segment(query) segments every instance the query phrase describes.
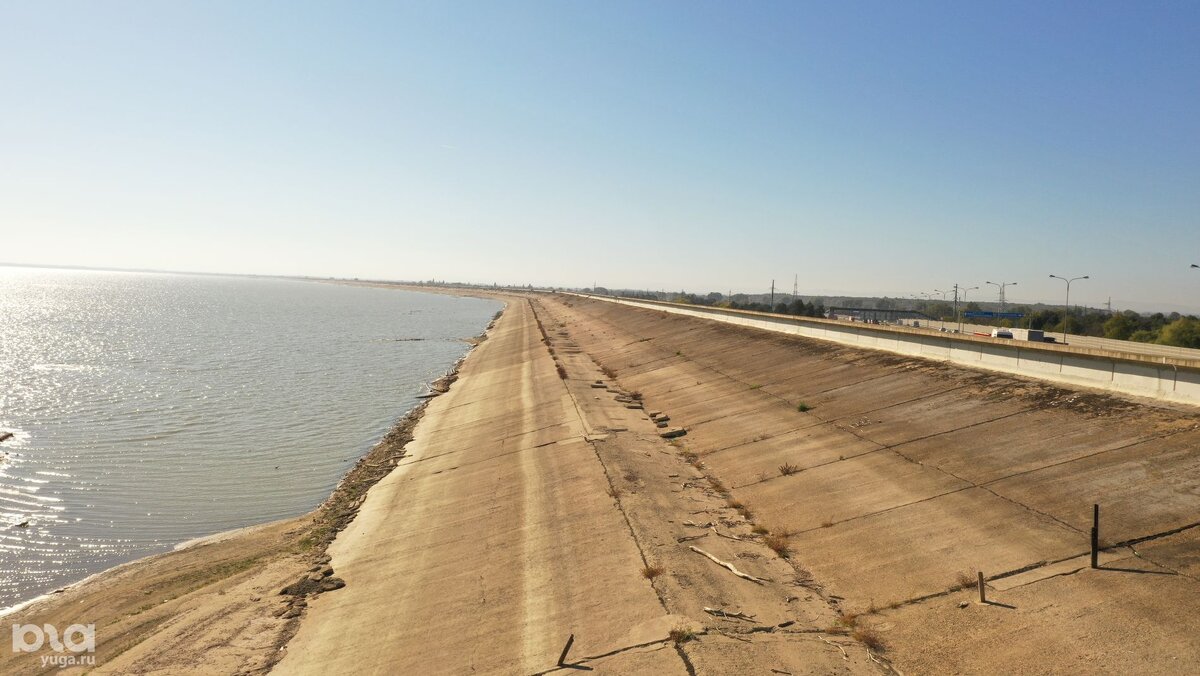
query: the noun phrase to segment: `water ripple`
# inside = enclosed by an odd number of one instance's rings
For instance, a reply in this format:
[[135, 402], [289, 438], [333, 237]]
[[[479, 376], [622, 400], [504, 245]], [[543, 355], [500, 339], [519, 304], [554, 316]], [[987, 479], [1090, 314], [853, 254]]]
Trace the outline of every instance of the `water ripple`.
[[345, 472], [415, 400], [423, 384], [445, 370], [467, 348], [458, 338], [477, 333], [499, 306], [494, 302], [376, 289], [280, 280], [0, 268], [0, 383], [0, 429], [15, 435], [0, 445], [0, 607], [26, 599], [115, 564], [211, 533], [302, 513], [319, 503]]

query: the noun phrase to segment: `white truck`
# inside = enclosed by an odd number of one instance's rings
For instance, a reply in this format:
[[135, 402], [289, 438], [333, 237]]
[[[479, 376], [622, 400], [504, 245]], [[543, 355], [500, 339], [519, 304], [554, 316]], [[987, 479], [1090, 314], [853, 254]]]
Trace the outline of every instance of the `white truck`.
[[[1044, 332], [1041, 330], [1025, 329], [1014, 328], [1010, 329], [998, 329], [998, 331], [1004, 331], [1009, 333], [1008, 337], [1016, 340], [1042, 343], [1044, 340]], [[993, 335], [996, 335], [994, 330]]]

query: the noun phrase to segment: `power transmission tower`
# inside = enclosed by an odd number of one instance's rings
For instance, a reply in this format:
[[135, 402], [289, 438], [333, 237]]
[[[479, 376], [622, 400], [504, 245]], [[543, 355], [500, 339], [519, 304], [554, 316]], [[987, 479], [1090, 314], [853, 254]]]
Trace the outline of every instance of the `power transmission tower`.
[[774, 302], [775, 288], [775, 280], [772, 280], [771, 284], [770, 301], [770, 306], [767, 312], [772, 312], [775, 306]]

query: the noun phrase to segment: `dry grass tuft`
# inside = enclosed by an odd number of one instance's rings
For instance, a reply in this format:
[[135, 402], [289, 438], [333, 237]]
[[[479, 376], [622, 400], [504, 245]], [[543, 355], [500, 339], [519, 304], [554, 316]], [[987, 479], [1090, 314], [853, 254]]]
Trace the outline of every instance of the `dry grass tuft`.
[[849, 633], [855, 627], [858, 617], [857, 613], [841, 611], [836, 622], [833, 626], [826, 628], [826, 633], [843, 634]]
[[797, 473], [801, 470], [799, 467], [793, 464], [789, 463], [784, 463], [779, 466], [778, 470], [781, 476], [789, 476]]
[[769, 529], [762, 525], [755, 525], [752, 530], [752, 533], [760, 535], [765, 535], [770, 533]]
[[661, 566], [649, 565], [642, 570], [643, 577], [649, 580], [652, 580], [662, 575], [666, 571]]
[[851, 637], [862, 644], [875, 653], [882, 653], [886, 651], [886, 646], [880, 634], [871, 628], [863, 627], [856, 627], [851, 633]]
[[632, 400], [636, 401], [640, 401], [644, 398], [640, 391], [632, 391], [627, 394]]
[[967, 589], [978, 586], [978, 574], [974, 569], [967, 571], [961, 571], [956, 574], [955, 583], [951, 588], [952, 591], [956, 590]]
[[763, 539], [764, 544], [782, 558], [787, 559], [791, 555], [790, 544], [790, 539], [786, 533], [767, 534]]
[[610, 486], [606, 491], [608, 496], [614, 499], [619, 499], [622, 494], [621, 489], [615, 486]]
[[639, 480], [639, 476], [636, 472], [632, 471], [628, 471], [622, 476], [625, 480], [631, 483], [635, 483]]
[[753, 521], [753, 512], [748, 506], [740, 501], [731, 497], [727, 499], [727, 505], [741, 514], [743, 518], [749, 521]]
[[810, 406], [803, 402], [800, 402], [797, 406], [797, 411], [802, 412], [802, 413], [811, 410]]
[[567, 372], [562, 364], [558, 363], [556, 366], [556, 370], [560, 378], [564, 380], [568, 378]]
[[675, 644], [681, 644], [696, 639], [696, 634], [691, 630], [684, 627], [676, 627], [669, 632], [669, 637]]

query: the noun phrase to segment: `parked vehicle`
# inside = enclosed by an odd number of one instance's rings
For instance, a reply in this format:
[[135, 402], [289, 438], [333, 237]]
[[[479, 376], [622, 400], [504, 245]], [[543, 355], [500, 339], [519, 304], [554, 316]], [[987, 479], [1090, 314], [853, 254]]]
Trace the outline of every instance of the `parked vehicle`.
[[1011, 330], [1003, 328], [992, 329], [991, 336], [995, 338], [1013, 339], [1013, 334]]
[[1014, 328], [1010, 330], [1014, 339], [1019, 340], [1035, 342], [1044, 342], [1044, 334], [1043, 330], [1024, 329]]

